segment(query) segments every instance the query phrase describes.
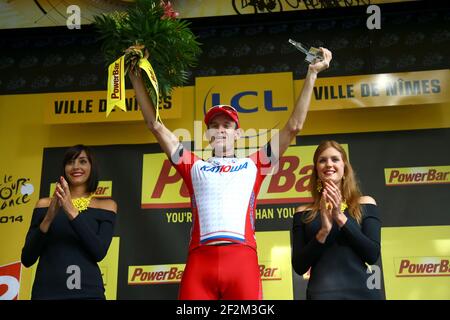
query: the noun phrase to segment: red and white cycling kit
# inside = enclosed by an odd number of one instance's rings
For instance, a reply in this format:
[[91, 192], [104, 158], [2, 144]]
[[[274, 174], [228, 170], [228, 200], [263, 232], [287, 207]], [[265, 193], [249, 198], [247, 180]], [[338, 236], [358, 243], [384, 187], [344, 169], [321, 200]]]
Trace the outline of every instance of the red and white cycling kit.
[[[180, 288], [179, 299], [261, 299], [261, 283], [256, 252], [255, 227], [255, 220], [256, 198], [265, 175], [262, 169], [270, 167], [270, 162], [267, 154], [271, 152], [265, 147], [246, 158], [227, 158], [213, 157], [205, 161], [183, 148], [180, 143], [180, 147], [172, 158], [172, 163], [184, 179], [190, 194], [193, 222], [189, 247], [189, 255]], [[234, 244], [223, 246], [207, 245], [219, 242], [226, 242]]]

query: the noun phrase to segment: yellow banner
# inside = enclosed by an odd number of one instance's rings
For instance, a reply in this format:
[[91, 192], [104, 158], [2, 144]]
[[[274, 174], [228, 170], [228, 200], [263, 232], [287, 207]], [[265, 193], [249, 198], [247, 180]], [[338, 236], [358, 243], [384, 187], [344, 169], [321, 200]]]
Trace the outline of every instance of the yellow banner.
[[[292, 73], [273, 73], [268, 74], [210, 77], [197, 78], [195, 87], [180, 87], [174, 89], [171, 96], [158, 100], [162, 119], [173, 119], [182, 117], [181, 109], [195, 114], [195, 120], [199, 121], [200, 127], [193, 130], [203, 130], [203, 116], [212, 104], [231, 104], [237, 108], [245, 137], [253, 136], [248, 143], [254, 146], [253, 141], [264, 136], [267, 129], [282, 128], [288, 119], [303, 85], [303, 80], [292, 80]], [[349, 109], [359, 109], [363, 107], [377, 107], [401, 105], [414, 105], [448, 103], [450, 99], [450, 91], [444, 89], [450, 87], [450, 70], [437, 70], [431, 71], [327, 78], [319, 77], [316, 82], [311, 101], [310, 111]], [[113, 110], [108, 118], [105, 117], [107, 103], [103, 91], [28, 95], [30, 104], [44, 104], [44, 119], [46, 124], [128, 121], [144, 121], [134, 96], [134, 89], [126, 90], [125, 100], [127, 112], [117, 112]], [[181, 127], [185, 129], [193, 127], [191, 121], [183, 123]], [[206, 146], [204, 142], [201, 147], [196, 145], [196, 150]]]
[[159, 113], [159, 86], [157, 80], [156, 75], [153, 68], [150, 63], [146, 58], [143, 58], [139, 60], [139, 67], [144, 70], [148, 77], [152, 85], [155, 92], [156, 98], [156, 107], [155, 105], [156, 113], [156, 120], [159, 121], [161, 120]]
[[382, 228], [382, 240], [381, 247], [384, 283], [386, 296], [388, 300], [408, 299], [415, 300], [435, 299], [450, 300], [450, 271], [449, 267], [450, 251], [450, 226], [425, 226], [423, 227], [398, 227]]
[[[111, 198], [112, 196], [112, 181], [99, 181], [99, 184], [94, 194], [94, 197], [99, 198]], [[49, 197], [51, 197], [55, 191], [56, 183], [52, 183], [51, 182], [50, 187]]]
[[99, 262], [99, 265], [101, 272], [105, 289], [105, 295], [107, 300], [116, 300], [117, 298], [118, 267], [119, 257], [119, 253], [120, 237], [113, 237], [112, 241], [108, 250], [107, 254], [103, 260]]
[[[107, 104], [104, 91], [79, 92], [69, 93], [59, 93], [32, 95], [30, 97], [30, 103], [36, 104], [40, 104], [44, 106], [44, 123], [49, 124], [80, 123], [111, 122], [126, 121], [144, 121], [138, 104], [135, 98], [135, 93], [133, 89], [126, 90], [125, 103], [126, 101], [127, 112], [121, 112], [114, 109], [107, 119], [105, 116]], [[159, 101], [159, 108], [162, 119], [176, 119], [181, 118], [184, 97], [191, 87], [185, 88], [176, 88], [172, 91], [172, 95], [165, 98]]]
[[293, 290], [292, 275], [291, 256], [290, 231], [266, 231], [264, 232], [256, 232], [256, 238], [258, 246], [258, 258], [263, 287], [263, 300], [293, 300]]
[[[125, 99], [125, 78], [124, 65], [125, 55], [119, 58], [109, 66], [108, 71], [107, 103], [106, 112], [107, 118], [111, 112], [116, 106], [126, 112], [127, 110]], [[153, 68], [147, 58], [141, 58], [138, 63], [139, 67], [145, 71], [153, 87], [156, 97], [156, 120], [161, 121], [159, 114], [159, 87], [155, 72], [154, 72]]]
[[450, 166], [431, 166], [429, 167], [419, 167], [397, 168], [388, 168], [384, 169], [385, 173], [385, 178], [386, 186], [410, 185], [433, 184], [446, 184], [450, 183]]
[[[280, 160], [278, 168], [275, 168], [274, 173], [266, 177], [261, 187], [257, 200], [257, 204], [301, 203], [310, 201], [311, 197], [309, 192], [310, 178], [313, 169], [313, 165], [312, 161], [314, 152], [317, 146], [293, 146], [288, 149]], [[186, 208], [190, 207], [190, 203], [189, 194], [186, 186], [184, 185], [181, 177], [163, 152], [156, 154], [144, 154], [143, 165], [141, 203], [142, 208]], [[348, 154], [348, 145], [342, 145]], [[199, 152], [195, 153], [199, 156], [203, 155]], [[258, 215], [264, 215], [264, 213], [258, 212]]]
[[108, 70], [107, 96], [107, 105], [106, 116], [108, 117], [112, 110], [116, 107], [121, 109], [126, 112], [125, 95], [125, 86], [124, 63], [124, 56], [122, 56], [116, 60], [116, 61], [109, 65]]
[[[323, 77], [319, 76], [315, 84], [311, 105], [311, 110], [317, 111], [324, 110], [390, 106], [399, 105], [408, 105], [431, 104], [442, 103], [450, 101], [450, 91], [446, 89], [450, 87], [450, 70], [440, 70], [400, 73], [365, 75], [357, 76], [335, 77]], [[298, 96], [303, 85], [303, 80], [299, 80], [295, 82], [295, 96]]]

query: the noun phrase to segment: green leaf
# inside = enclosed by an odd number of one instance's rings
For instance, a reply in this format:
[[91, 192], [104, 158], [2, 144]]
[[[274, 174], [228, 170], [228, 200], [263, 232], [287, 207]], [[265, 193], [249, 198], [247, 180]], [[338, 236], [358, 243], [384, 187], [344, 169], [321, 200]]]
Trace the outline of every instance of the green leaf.
[[[125, 12], [115, 12], [107, 14], [102, 14], [94, 17], [94, 23], [102, 43], [102, 49], [108, 65], [121, 56], [128, 47], [138, 44], [144, 44], [150, 54], [149, 60], [154, 68], [163, 97], [169, 94], [174, 86], [182, 86], [188, 79], [188, 70], [197, 64], [198, 57], [201, 52], [200, 45], [196, 37], [189, 28], [190, 22], [177, 19], [162, 19], [164, 11], [160, 4], [160, 0], [138, 0]], [[146, 87], [152, 99], [156, 99], [150, 81], [145, 77]]]

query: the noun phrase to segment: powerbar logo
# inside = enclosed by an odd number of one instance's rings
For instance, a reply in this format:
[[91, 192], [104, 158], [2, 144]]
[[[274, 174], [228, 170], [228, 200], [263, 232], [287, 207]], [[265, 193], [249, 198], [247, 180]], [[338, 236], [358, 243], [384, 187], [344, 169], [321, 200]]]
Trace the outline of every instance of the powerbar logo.
[[387, 186], [406, 185], [434, 184], [445, 184], [450, 183], [450, 166], [437, 166], [433, 167], [421, 167], [399, 168], [385, 168], [385, 180]]
[[263, 262], [263, 263], [259, 265], [260, 271], [261, 280], [281, 280], [282, 278], [281, 274], [281, 270], [280, 268], [276, 266], [271, 264], [271, 262]]
[[[160, 284], [179, 283], [181, 280], [185, 266], [184, 264], [177, 264], [175, 265], [160, 265], [138, 266], [129, 266], [128, 279], [128, 285], [145, 285]], [[262, 280], [282, 280], [280, 267], [273, 266], [269, 263], [259, 265], [260, 274]]]
[[161, 265], [139, 266], [129, 266], [128, 281], [128, 285], [144, 285], [157, 284], [178, 283], [180, 282], [184, 270], [185, 264], [178, 264], [176, 265]]
[[119, 99], [121, 98], [120, 83], [120, 73], [121, 69], [120, 67], [120, 63], [115, 63], [114, 65], [114, 69], [112, 73], [113, 77], [113, 92], [111, 95], [111, 99]]
[[413, 258], [396, 258], [395, 261], [396, 273], [396, 277], [415, 277], [438, 276], [450, 276], [450, 268], [449, 263], [450, 257], [415, 257]]

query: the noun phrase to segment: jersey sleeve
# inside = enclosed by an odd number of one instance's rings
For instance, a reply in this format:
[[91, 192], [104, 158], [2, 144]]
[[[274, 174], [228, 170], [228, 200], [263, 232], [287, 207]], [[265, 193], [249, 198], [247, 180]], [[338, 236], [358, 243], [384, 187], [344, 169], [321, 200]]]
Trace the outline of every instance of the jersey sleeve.
[[184, 181], [190, 181], [190, 172], [193, 166], [196, 161], [200, 160], [200, 158], [188, 150], [180, 143], [177, 148], [175, 152], [171, 156], [170, 160], [172, 164], [182, 177]]
[[272, 151], [270, 142], [264, 146], [254, 153], [249, 157], [255, 164], [258, 170], [258, 175], [262, 178], [269, 174], [272, 169], [272, 164], [274, 163], [274, 159]]

